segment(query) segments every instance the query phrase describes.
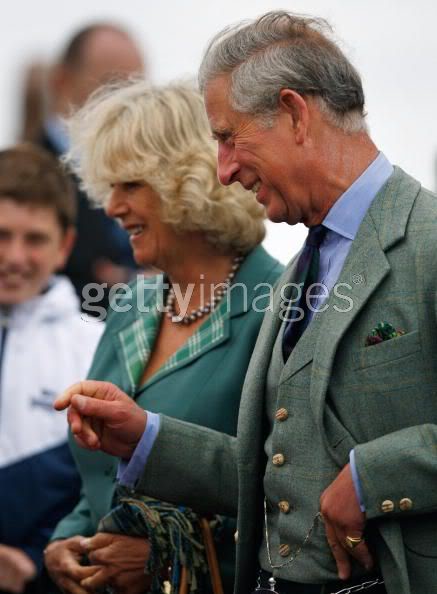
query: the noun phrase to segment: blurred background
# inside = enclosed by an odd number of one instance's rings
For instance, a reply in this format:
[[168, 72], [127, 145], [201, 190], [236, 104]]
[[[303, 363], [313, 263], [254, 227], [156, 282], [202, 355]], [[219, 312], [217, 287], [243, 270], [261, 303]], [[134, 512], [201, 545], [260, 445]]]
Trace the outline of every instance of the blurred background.
[[[436, 190], [436, 157], [437, 135], [436, 99], [437, 95], [437, 40], [436, 27], [437, 5], [431, 0], [370, 0], [295, 0], [291, 3], [266, 0], [178, 0], [148, 2], [143, 0], [75, 0], [66, 2], [14, 0], [3, 9], [1, 26], [2, 50], [0, 54], [0, 148], [14, 142], [21, 134], [24, 82], [30, 65], [49, 64], [57, 57], [67, 39], [78, 29], [93, 21], [109, 20], [120, 24], [129, 30], [140, 45], [144, 54], [150, 81], [159, 83], [178, 78], [194, 77], [203, 51], [210, 37], [221, 28], [233, 22], [256, 16], [268, 10], [282, 8], [327, 18], [333, 26], [337, 38], [362, 75], [367, 99], [368, 122], [374, 140], [392, 162], [399, 165], [431, 189]], [[266, 248], [285, 263], [297, 251], [306, 233], [302, 225], [292, 228], [284, 224], [269, 226]]]

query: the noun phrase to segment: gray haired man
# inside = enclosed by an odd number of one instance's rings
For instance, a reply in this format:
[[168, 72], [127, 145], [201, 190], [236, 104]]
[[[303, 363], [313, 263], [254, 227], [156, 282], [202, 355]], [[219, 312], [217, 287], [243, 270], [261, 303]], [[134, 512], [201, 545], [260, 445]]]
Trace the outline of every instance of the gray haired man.
[[[200, 81], [213, 134], [218, 142], [218, 174], [223, 185], [238, 182], [253, 192], [273, 222], [303, 223], [311, 229], [303, 251], [290, 264], [276, 289], [271, 310], [267, 311], [249, 368], [241, 402], [238, 435], [235, 439], [165, 417], [146, 414], [114, 386], [87, 381], [72, 387], [57, 400], [59, 409], [70, 405], [70, 422], [80, 444], [131, 459], [123, 477], [150, 495], [208, 511], [238, 514], [236, 594], [246, 594], [255, 588], [258, 575], [261, 587], [283, 594], [349, 592], [368, 590], [376, 594], [437, 594], [437, 487], [437, 265], [435, 254], [437, 231], [437, 202], [435, 196], [397, 167], [393, 167], [371, 141], [364, 119], [364, 95], [358, 73], [332, 40], [326, 22], [282, 12], [270, 12], [254, 22], [225, 30], [214, 38], [200, 67]], [[147, 429], [159, 423], [159, 431], [152, 448]], [[93, 431], [85, 417], [104, 419]], [[284, 321], [284, 298], [290, 307]]]

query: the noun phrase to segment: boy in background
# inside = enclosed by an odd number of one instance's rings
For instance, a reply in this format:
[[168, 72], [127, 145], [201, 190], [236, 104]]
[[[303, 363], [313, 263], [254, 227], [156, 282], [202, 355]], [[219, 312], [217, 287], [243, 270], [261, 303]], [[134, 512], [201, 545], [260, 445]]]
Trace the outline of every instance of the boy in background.
[[74, 381], [86, 376], [94, 351], [103, 329], [103, 323], [94, 322], [81, 315], [78, 299], [69, 280], [53, 274], [64, 265], [74, 244], [75, 202], [70, 183], [62, 171], [56, 159], [41, 149], [30, 145], [22, 145], [0, 152], [0, 592], [35, 594], [45, 592], [45, 588], [38, 576], [42, 566], [43, 551], [54, 527], [75, 505], [79, 496], [80, 481], [67, 445], [67, 425], [65, 417], [59, 418], [51, 406], [55, 396]]

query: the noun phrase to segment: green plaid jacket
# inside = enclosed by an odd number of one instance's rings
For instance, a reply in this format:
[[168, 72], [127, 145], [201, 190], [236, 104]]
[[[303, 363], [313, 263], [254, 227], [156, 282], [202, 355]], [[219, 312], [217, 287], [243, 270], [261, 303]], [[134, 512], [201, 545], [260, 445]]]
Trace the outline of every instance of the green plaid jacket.
[[[138, 318], [119, 333], [119, 337], [124, 358], [124, 362], [131, 384], [131, 394], [146, 389], [149, 382], [139, 385], [145, 366], [153, 350], [155, 340], [157, 336], [162, 314], [162, 300], [160, 296], [164, 293], [165, 280], [163, 276], [153, 278], [153, 289], [147, 302], [148, 312]], [[225, 337], [225, 320], [229, 319], [232, 296], [232, 292], [230, 297], [228, 293], [217, 307], [192, 336], [172, 355], [149, 381], [157, 381], [180, 366], [195, 359], [205, 350], [220, 342]], [[143, 289], [147, 290], [152, 284], [146, 280], [143, 284]]]
[[[257, 337], [263, 316], [262, 310], [268, 303], [265, 297], [269, 289], [264, 283], [273, 286], [283, 269], [260, 245], [246, 257], [235, 278], [235, 289], [231, 293], [231, 299], [225, 300], [178, 352], [142, 386], [138, 385], [146, 361], [151, 351], [156, 336], [160, 314], [157, 310], [157, 289], [163, 281], [162, 276], [144, 280], [133, 286], [131, 308], [124, 313], [113, 311], [108, 317], [105, 332], [97, 349], [89, 375], [90, 378], [113, 382], [130, 395], [145, 409], [204, 426], [229, 435], [236, 435], [239, 404], [246, 371]], [[83, 493], [78, 506], [57, 526], [53, 538], [67, 538], [77, 534], [90, 535], [94, 533], [101, 518], [111, 509], [115, 483], [117, 460], [102, 453], [85, 451], [70, 440], [72, 451], [83, 481]], [[226, 544], [220, 547], [220, 559], [224, 576], [233, 570], [234, 541], [230, 534]], [[126, 300], [118, 299], [119, 310], [130, 304]], [[237, 284], [245, 287], [245, 291], [238, 289]], [[251, 308], [255, 301], [258, 311]]]

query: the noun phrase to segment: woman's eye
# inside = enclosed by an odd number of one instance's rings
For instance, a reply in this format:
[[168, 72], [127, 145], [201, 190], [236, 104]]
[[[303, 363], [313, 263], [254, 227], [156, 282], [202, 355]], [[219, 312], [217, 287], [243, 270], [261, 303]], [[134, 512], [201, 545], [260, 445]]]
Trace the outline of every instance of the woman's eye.
[[121, 184], [124, 191], [129, 192], [130, 192], [134, 191], [138, 189], [143, 185], [141, 182], [133, 181], [131, 182], [125, 182]]

